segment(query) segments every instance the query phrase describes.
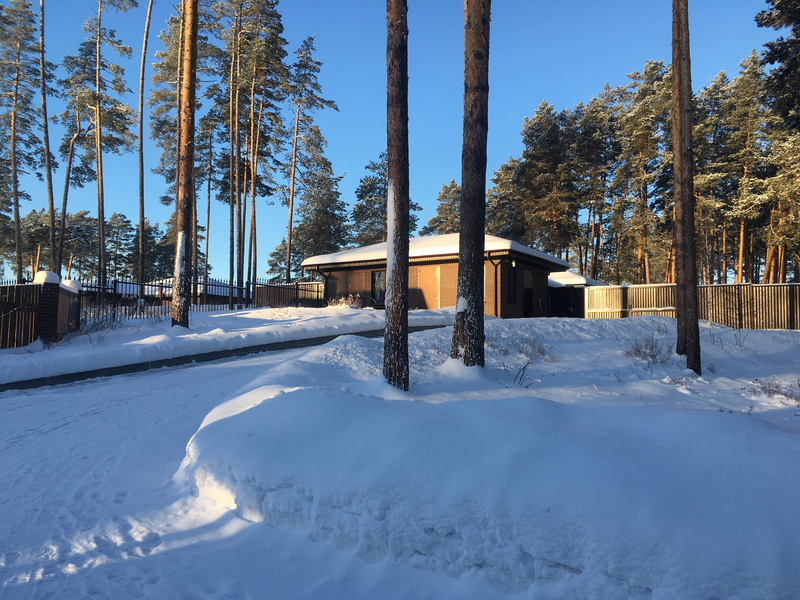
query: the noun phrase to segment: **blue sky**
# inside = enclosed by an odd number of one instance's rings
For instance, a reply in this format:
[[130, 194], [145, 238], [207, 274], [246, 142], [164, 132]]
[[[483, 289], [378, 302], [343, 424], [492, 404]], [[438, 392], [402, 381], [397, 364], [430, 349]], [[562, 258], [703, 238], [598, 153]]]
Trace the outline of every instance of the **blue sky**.
[[[642, 69], [646, 60], [671, 60], [671, 4], [670, 0], [495, 0], [491, 23], [488, 176], [510, 157], [522, 154], [521, 124], [544, 99], [561, 109], [592, 99], [607, 82], [614, 86], [626, 83], [628, 73]], [[385, 3], [380, 0], [285, 0], [280, 5], [289, 52], [293, 52], [307, 35], [316, 35], [316, 57], [324, 63], [320, 77], [324, 96], [337, 102], [339, 110], [318, 112], [317, 121], [328, 142], [327, 154], [336, 173], [345, 175], [340, 186], [343, 199], [351, 205], [365, 166], [385, 148]], [[436, 197], [443, 184], [460, 179], [463, 52], [463, 3], [458, 0], [409, 0], [409, 105], [411, 198], [422, 206], [420, 225], [435, 214]], [[754, 15], [767, 6], [764, 0], [689, 0], [693, 88], [700, 89], [722, 69], [735, 76], [739, 64], [754, 48], [760, 51], [764, 42], [777, 37], [775, 31], [756, 28]], [[83, 37], [82, 23], [97, 12], [94, 0], [47, 0], [46, 5], [46, 44], [48, 60], [58, 63], [65, 54], [74, 53]], [[136, 153], [104, 158], [106, 185], [106, 215], [120, 211], [133, 221], [138, 219], [138, 182]], [[132, 92], [126, 99], [135, 109], [146, 0], [139, 0], [139, 7], [126, 13], [108, 14], [104, 21], [134, 51], [131, 60], [122, 60]], [[288, 212], [277, 203], [269, 207], [262, 201], [258, 208], [259, 276], [264, 277], [267, 255], [285, 235]], [[210, 260], [216, 277], [227, 277], [228, 207], [215, 201], [212, 206]], [[164, 186], [161, 178], [149, 173], [146, 180], [146, 214], [151, 221], [164, 222], [172, 210], [157, 202]], [[159, 46], [157, 35], [175, 5], [156, 0], [148, 52], [149, 63]], [[85, 209], [96, 215], [96, 194], [94, 184], [70, 193], [69, 212]], [[34, 199], [21, 207], [23, 214], [46, 205], [45, 185], [29, 178], [23, 184]], [[145, 165], [155, 166], [159, 153], [148, 138], [145, 148]], [[54, 193], [58, 205], [63, 191], [63, 169], [54, 174]], [[51, 125], [51, 138], [54, 149], [64, 131]], [[58, 102], [50, 99], [48, 106], [51, 113], [59, 109]]]

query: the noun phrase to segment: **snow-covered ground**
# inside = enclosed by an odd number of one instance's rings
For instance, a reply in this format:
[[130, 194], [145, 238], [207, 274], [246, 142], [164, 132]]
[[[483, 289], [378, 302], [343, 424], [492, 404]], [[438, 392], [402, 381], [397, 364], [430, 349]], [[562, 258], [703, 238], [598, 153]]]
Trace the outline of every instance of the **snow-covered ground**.
[[[109, 328], [105, 322], [89, 324], [83, 333], [68, 335], [62, 343], [46, 348], [38, 341], [23, 348], [0, 350], [0, 384], [121, 366], [246, 347], [326, 336], [378, 330], [383, 329], [385, 319], [383, 311], [355, 309], [347, 306], [331, 306], [323, 309], [301, 308], [272, 308], [232, 311], [190, 313], [190, 330], [171, 326], [171, 318], [131, 319], [124, 322], [122, 327]], [[414, 311], [409, 320], [410, 327], [445, 325], [453, 321], [452, 312], [444, 310]]]
[[[795, 599], [800, 588], [800, 521], [798, 515], [800, 447], [800, 332], [738, 331], [715, 325], [701, 327], [704, 376], [696, 378], [673, 353], [675, 321], [661, 316], [621, 320], [539, 319], [486, 322], [486, 369], [467, 369], [448, 358], [450, 328], [411, 335], [412, 388], [406, 395], [385, 384], [380, 375], [382, 340], [343, 336], [327, 345], [0, 395], [0, 596], [7, 598], [488, 598]], [[107, 336], [105, 349], [123, 345], [126, 333]], [[27, 355], [35, 363], [46, 351]]]

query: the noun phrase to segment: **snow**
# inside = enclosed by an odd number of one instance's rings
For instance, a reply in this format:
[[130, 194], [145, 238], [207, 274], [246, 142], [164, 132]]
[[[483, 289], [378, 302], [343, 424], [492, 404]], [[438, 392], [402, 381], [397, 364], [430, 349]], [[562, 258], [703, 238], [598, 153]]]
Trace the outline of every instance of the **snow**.
[[[800, 333], [791, 331], [740, 331], [701, 322], [703, 377], [695, 376], [668, 347], [676, 341], [674, 319], [649, 316], [614, 320], [552, 319], [486, 320], [486, 368], [468, 368], [448, 357], [451, 327], [410, 335], [411, 389], [406, 394], [387, 384], [380, 374], [382, 340], [345, 335], [325, 345], [27, 391], [0, 393], [0, 595], [4, 598], [262, 598], [512, 598], [793, 599], [800, 584], [797, 463], [800, 459]], [[349, 313], [318, 311], [316, 319], [295, 317], [299, 333], [318, 321], [348, 323]], [[635, 343], [649, 345], [658, 359], [630, 356]], [[125, 337], [111, 334], [105, 351], [125, 344]], [[27, 354], [35, 364], [55, 349]]]
[[48, 271], [37, 271], [34, 277], [33, 284], [54, 283], [60, 283], [60, 277], [56, 273]]
[[75, 293], [79, 293], [82, 288], [81, 282], [74, 280], [64, 280], [60, 282], [60, 287], [66, 289]]
[[570, 271], [564, 271], [551, 273], [548, 277], [548, 286], [553, 287], [580, 286], [586, 286], [607, 285], [604, 283], [583, 275]]
[[[302, 261], [301, 266], [305, 267], [367, 261], [386, 260], [387, 256], [387, 242], [375, 244], [325, 255], [313, 256]], [[411, 238], [409, 242], [409, 258], [448, 255], [457, 255], [459, 251], [459, 233]], [[561, 259], [533, 249], [515, 242], [486, 234], [485, 239], [484, 252], [512, 251], [534, 257], [555, 269], [565, 269], [569, 266], [567, 262]]]
[[[170, 315], [159, 319], [129, 319], [120, 327], [108, 329], [105, 323], [89, 324], [88, 333], [68, 336], [62, 343], [45, 348], [39, 341], [23, 348], [0, 350], [0, 384], [142, 363], [224, 350], [333, 335], [382, 330], [385, 324], [384, 312], [331, 306], [323, 309], [299, 308], [273, 308], [215, 312], [190, 312], [190, 329], [171, 325]], [[409, 327], [445, 325], [453, 322], [452, 309], [412, 311], [409, 317]]]

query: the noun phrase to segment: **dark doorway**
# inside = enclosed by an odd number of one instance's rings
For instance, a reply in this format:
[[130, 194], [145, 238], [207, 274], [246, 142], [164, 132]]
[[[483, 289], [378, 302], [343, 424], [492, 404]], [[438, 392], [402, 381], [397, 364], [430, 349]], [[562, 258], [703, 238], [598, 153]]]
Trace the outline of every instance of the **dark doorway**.
[[382, 306], [385, 304], [385, 271], [372, 271], [371, 295], [373, 307], [377, 305]]
[[523, 279], [523, 318], [534, 317], [534, 297], [533, 274], [529, 269], [522, 269]]

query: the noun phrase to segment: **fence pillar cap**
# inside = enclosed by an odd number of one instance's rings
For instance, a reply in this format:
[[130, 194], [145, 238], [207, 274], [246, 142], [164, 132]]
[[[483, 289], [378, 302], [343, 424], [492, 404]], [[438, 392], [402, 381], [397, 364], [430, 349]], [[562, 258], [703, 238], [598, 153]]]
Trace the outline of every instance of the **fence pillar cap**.
[[55, 283], [57, 284], [60, 283], [60, 277], [56, 273], [49, 271], [39, 271], [35, 274], [33, 282], [34, 284]]
[[76, 293], [80, 292], [82, 288], [80, 281], [72, 280], [65, 280], [60, 283], [61, 287], [69, 290]]

